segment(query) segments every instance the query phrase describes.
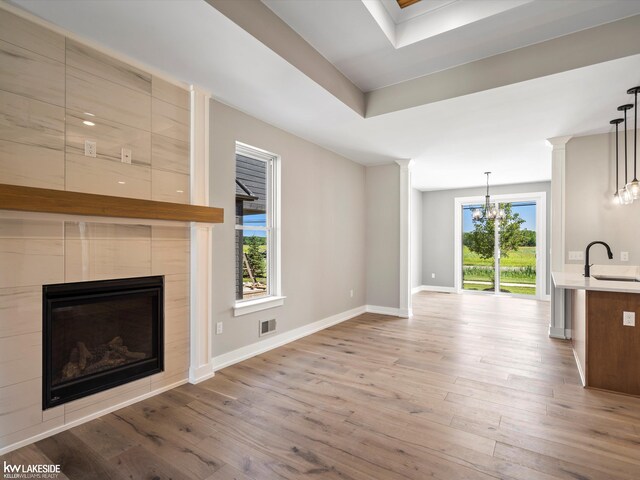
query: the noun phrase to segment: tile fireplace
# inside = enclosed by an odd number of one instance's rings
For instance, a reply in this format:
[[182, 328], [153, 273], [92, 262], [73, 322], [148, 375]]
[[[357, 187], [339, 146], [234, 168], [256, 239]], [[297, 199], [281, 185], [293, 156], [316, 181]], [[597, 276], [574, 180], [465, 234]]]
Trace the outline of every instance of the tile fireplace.
[[43, 286], [43, 410], [163, 371], [164, 361], [164, 276], [159, 276], [70, 283]]

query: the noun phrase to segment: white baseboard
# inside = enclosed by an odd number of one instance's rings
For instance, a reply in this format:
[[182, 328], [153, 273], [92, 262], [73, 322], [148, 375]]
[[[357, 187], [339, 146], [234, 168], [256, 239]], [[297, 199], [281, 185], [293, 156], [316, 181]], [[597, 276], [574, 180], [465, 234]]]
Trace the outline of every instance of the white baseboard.
[[420, 292], [421, 290], [422, 292], [422, 286], [416, 286], [418, 287], [413, 287], [411, 292], [412, 294], [412, 295]]
[[175, 388], [188, 382], [188, 379], [181, 380], [122, 402], [68, 423], [53, 428], [7, 446], [0, 448], [0, 456], [4, 455], [10, 452], [61, 432], [72, 428], [112, 412], [128, 406], [161, 393]]
[[366, 312], [371, 313], [387, 315], [394, 316], [402, 316], [399, 308], [387, 307], [384, 306], [366, 305]]
[[550, 325], [549, 330], [549, 337], [553, 338], [564, 339], [570, 339], [571, 337], [571, 330], [557, 327], [551, 327]]
[[542, 295], [540, 299], [544, 301], [549, 301], [551, 300], [551, 296], [546, 294], [544, 295]]
[[294, 329], [275, 336], [271, 336], [263, 340], [217, 356], [213, 358], [213, 362], [214, 370], [216, 371], [276, 348], [324, 329], [355, 317], [368, 311], [365, 306], [361, 306]]
[[412, 293], [416, 293], [424, 291], [438, 292], [445, 293], [456, 293], [455, 287], [438, 286], [426, 285], [422, 285], [418, 287], [415, 287], [412, 291]]

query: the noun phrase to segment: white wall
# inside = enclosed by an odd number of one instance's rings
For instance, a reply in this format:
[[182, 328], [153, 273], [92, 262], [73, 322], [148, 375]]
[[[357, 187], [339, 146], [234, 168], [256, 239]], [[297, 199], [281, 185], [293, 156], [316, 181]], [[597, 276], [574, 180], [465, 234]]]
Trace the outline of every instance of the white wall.
[[411, 287], [414, 288], [422, 285], [422, 259], [423, 237], [422, 218], [422, 192], [416, 189], [412, 189], [411, 194], [411, 218], [410, 222], [411, 236]]
[[[259, 341], [258, 324], [260, 320], [276, 318], [278, 334], [365, 305], [365, 168], [347, 159], [272, 126], [216, 101], [211, 101], [211, 204], [225, 209], [225, 223], [215, 226], [213, 236], [213, 308], [214, 322], [223, 321], [224, 334], [213, 336], [213, 358]], [[236, 140], [280, 155], [282, 172], [282, 291], [286, 298], [284, 306], [236, 317], [232, 313], [235, 300], [234, 204], [235, 200], [235, 144]], [[355, 296], [350, 297], [351, 288]]]
[[397, 164], [366, 167], [366, 279], [367, 291], [366, 300], [368, 305], [395, 308], [399, 308], [399, 286], [400, 276], [399, 267], [400, 223], [399, 219], [400, 169]]
[[[602, 264], [615, 264], [640, 265], [640, 200], [629, 206], [614, 205], [612, 201], [615, 179], [615, 133], [585, 136], [572, 138], [566, 145], [566, 154], [565, 199], [566, 203], [565, 242], [565, 255], [566, 263], [584, 264], [584, 261], [568, 261], [568, 251], [584, 251], [588, 243], [595, 240], [602, 240], [609, 244], [614, 254], [614, 260], [608, 260], [605, 249], [599, 245], [591, 249], [591, 263]], [[633, 130], [628, 131], [629, 179], [633, 179]], [[620, 262], [620, 251], [629, 251], [629, 262]], [[622, 131], [620, 141], [620, 159], [624, 160]], [[624, 166], [621, 160], [620, 169], [620, 179], [624, 180]]]

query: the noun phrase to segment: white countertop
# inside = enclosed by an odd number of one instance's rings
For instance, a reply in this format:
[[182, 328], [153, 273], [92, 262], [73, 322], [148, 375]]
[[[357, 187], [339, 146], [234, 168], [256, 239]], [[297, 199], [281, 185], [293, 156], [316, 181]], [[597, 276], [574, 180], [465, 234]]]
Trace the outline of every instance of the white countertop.
[[609, 291], [629, 293], [640, 293], [640, 282], [613, 281], [603, 280], [598, 280], [592, 277], [585, 278], [582, 273], [568, 272], [552, 272], [552, 277], [555, 288], [593, 290], [604, 291]]

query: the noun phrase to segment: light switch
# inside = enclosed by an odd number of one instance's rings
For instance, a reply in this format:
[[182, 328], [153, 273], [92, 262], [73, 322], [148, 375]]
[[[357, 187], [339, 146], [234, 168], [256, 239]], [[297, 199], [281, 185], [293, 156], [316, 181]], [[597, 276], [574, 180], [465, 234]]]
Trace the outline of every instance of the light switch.
[[620, 252], [620, 261], [629, 261], [629, 252]]
[[218, 334], [218, 335], [223, 333], [223, 322], [217, 322], [216, 327], [216, 334]]
[[635, 312], [630, 312], [624, 311], [623, 314], [623, 326], [628, 326], [635, 327]]
[[584, 253], [581, 251], [569, 251], [569, 260], [581, 261], [584, 260]]

